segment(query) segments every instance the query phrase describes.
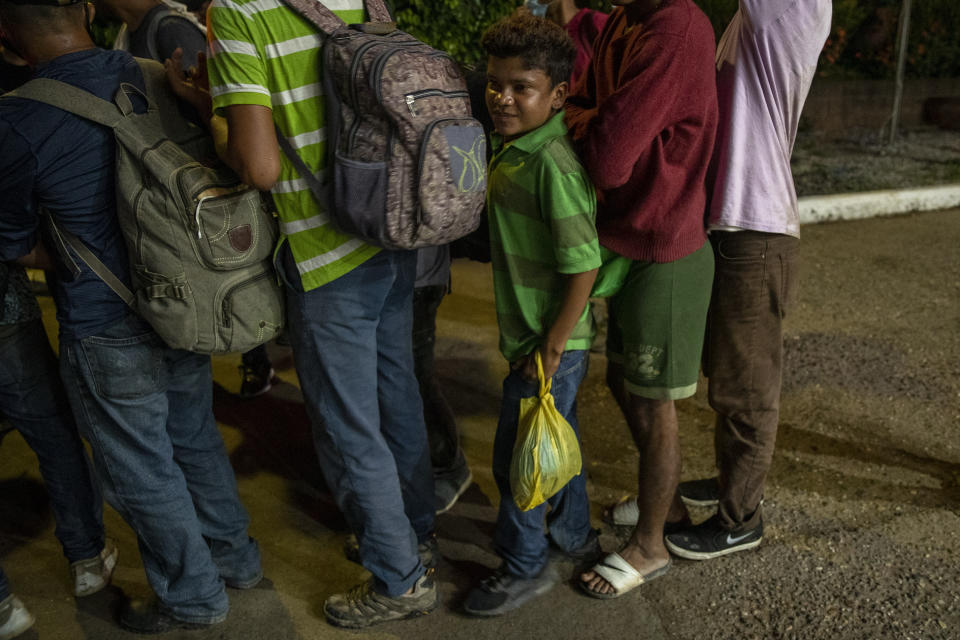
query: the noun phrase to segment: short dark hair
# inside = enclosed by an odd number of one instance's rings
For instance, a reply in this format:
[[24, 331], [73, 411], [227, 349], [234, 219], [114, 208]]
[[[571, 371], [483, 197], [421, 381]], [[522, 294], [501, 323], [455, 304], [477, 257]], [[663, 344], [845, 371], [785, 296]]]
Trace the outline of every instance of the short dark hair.
[[546, 19], [533, 16], [527, 12], [517, 11], [490, 26], [482, 37], [481, 44], [487, 54], [499, 58], [520, 57], [526, 69], [542, 69], [550, 79], [551, 87], [568, 80], [572, 72], [576, 51], [575, 45], [565, 29]]
[[83, 12], [85, 3], [81, 2], [65, 2], [61, 4], [54, 4], [50, 2], [30, 2], [11, 0], [0, 0], [0, 20], [12, 25], [31, 27], [35, 32], [45, 32], [57, 28], [74, 20], [73, 12]]

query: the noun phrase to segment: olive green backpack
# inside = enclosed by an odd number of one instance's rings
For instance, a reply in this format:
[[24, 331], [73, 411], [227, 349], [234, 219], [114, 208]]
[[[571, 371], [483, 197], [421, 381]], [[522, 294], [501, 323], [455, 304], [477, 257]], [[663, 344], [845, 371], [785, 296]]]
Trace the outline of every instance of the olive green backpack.
[[[51, 223], [51, 233], [69, 267], [75, 254], [151, 325], [170, 347], [204, 353], [244, 352], [276, 336], [284, 322], [283, 296], [271, 260], [278, 233], [275, 219], [258, 191], [241, 183], [237, 176], [217, 159], [209, 133], [182, 117], [160, 63], [138, 59], [146, 85], [146, 95], [130, 84], [122, 84], [112, 103], [81, 89], [52, 79], [34, 79], [9, 95], [46, 103], [113, 129], [116, 142], [116, 198], [119, 223], [129, 251], [133, 292], [105, 267], [79, 238]], [[149, 106], [144, 114], [135, 113], [129, 96], [140, 94]]]

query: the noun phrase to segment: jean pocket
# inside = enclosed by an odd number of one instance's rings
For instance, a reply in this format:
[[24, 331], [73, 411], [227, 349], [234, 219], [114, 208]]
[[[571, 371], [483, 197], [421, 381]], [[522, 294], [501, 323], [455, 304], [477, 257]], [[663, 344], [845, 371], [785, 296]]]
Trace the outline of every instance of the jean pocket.
[[729, 262], [746, 263], [759, 263], [765, 259], [767, 248], [767, 241], [758, 238], [736, 237], [740, 232], [721, 238], [716, 245], [716, 254], [719, 259]]
[[89, 368], [90, 374], [98, 394], [104, 397], [114, 399], [127, 399], [141, 397], [163, 391], [163, 381], [162, 376], [164, 347], [158, 336], [152, 332], [124, 338], [90, 337], [81, 340], [80, 345]]

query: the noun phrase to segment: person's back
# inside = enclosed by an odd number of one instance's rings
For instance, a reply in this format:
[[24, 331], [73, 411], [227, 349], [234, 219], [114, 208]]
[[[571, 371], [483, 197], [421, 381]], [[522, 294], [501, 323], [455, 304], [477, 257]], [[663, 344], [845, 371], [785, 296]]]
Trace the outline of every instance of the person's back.
[[[255, 0], [215, 0], [207, 12], [211, 35], [210, 83], [214, 109], [228, 120], [226, 159], [250, 184], [272, 192], [283, 237], [277, 253], [278, 270], [286, 286], [288, 332], [322, 470], [338, 504], [357, 539], [359, 559], [373, 577], [352, 591], [327, 598], [323, 612], [331, 625], [361, 627], [427, 613], [438, 604], [434, 575], [425, 568], [435, 562], [433, 478], [411, 348], [413, 289], [416, 272], [416, 252], [383, 251], [339, 230], [285, 154], [278, 152], [276, 135], [284, 136], [300, 159], [322, 180], [326, 164], [326, 127], [319, 50], [324, 37], [288, 6], [278, 2], [266, 6]], [[363, 0], [341, 0], [323, 4], [348, 24], [364, 20]], [[378, 2], [375, 11], [387, 10]]]
[[567, 121], [599, 194], [598, 230], [601, 244], [631, 261], [623, 288], [609, 301], [607, 384], [622, 411], [641, 457], [638, 498], [625, 505], [640, 516], [629, 543], [581, 575], [580, 585], [588, 595], [599, 598], [617, 597], [669, 570], [671, 557], [663, 544], [663, 529], [686, 521], [689, 514], [676, 496], [681, 464], [675, 401], [695, 394], [713, 273], [713, 253], [707, 245], [703, 219], [707, 197], [705, 179], [714, 143], [717, 113], [713, 60], [714, 34], [708, 19], [692, 0], [635, 0], [618, 3], [596, 43], [593, 64], [567, 104]]
[[798, 210], [790, 160], [803, 106], [813, 79], [822, 45], [829, 31], [831, 0], [798, 1], [794, 0], [741, 0], [741, 7], [722, 36], [717, 51], [717, 80], [720, 121], [714, 155], [714, 182], [708, 222], [712, 224], [799, 236]]
[[[320, 173], [326, 165], [325, 114], [319, 66], [319, 48], [322, 42], [321, 34], [289, 8], [281, 6], [262, 11], [255, 0], [228, 2], [214, 1], [208, 10], [211, 33], [210, 85], [215, 107], [221, 113], [232, 105], [256, 105], [270, 108], [275, 124], [311, 170]], [[307, 290], [335, 279], [380, 250], [339, 231], [331, 224], [327, 215], [289, 160], [281, 154], [280, 176], [271, 190], [280, 220], [280, 227]], [[364, 20], [363, 0], [349, 0], [336, 5], [344, 8], [336, 12], [346, 23], [358, 23]]]
[[[669, 262], [692, 253], [704, 244], [703, 214], [706, 200], [704, 181], [714, 142], [717, 117], [714, 74], [712, 64], [714, 35], [709, 21], [691, 0], [640, 0], [614, 10], [596, 43], [593, 64], [567, 105], [567, 124], [592, 180], [602, 195], [597, 218], [601, 244], [630, 259]], [[642, 20], [630, 21], [631, 10], [647, 4], [653, 8]]]
[[[3, 211], [7, 226], [3, 256], [28, 253], [43, 232], [40, 206], [64, 229], [78, 237], [129, 287], [128, 255], [116, 216], [113, 175], [115, 146], [112, 131], [51, 106], [17, 98], [0, 100], [0, 137], [4, 150], [0, 165], [0, 192], [4, 193]], [[127, 313], [127, 306], [89, 269], [81, 267], [78, 274], [66, 269], [66, 263], [59, 263], [52, 293], [57, 304], [57, 318], [62, 339], [73, 340], [91, 335], [123, 318]], [[64, 81], [110, 101], [122, 81], [143, 87], [141, 71], [127, 53], [89, 49], [62, 56], [36, 70], [35, 76]]]
[[830, 24], [831, 0], [741, 0], [740, 8], [721, 38], [716, 55], [720, 121], [711, 174], [715, 175], [708, 221], [710, 238], [717, 264], [709, 316], [703, 371], [708, 380], [708, 400], [717, 415], [715, 441], [718, 477], [680, 483], [683, 499], [702, 505], [718, 505], [716, 516], [666, 537], [666, 543], [672, 554], [699, 561], [753, 548], [763, 541], [763, 489], [772, 462], [778, 425], [783, 360], [782, 325], [792, 305], [797, 283], [799, 255], [799, 213], [790, 160], [801, 113]]
[[[60, 372], [79, 430], [91, 446], [95, 469], [105, 498], [137, 532], [146, 576], [158, 599], [128, 603], [120, 617], [121, 625], [142, 633], [154, 633], [177, 627], [212, 624], [226, 618], [228, 603], [223, 582], [246, 589], [261, 579], [258, 545], [247, 534], [248, 519], [237, 494], [235, 482], [212, 412], [212, 383], [209, 357], [167, 347], [144, 321], [136, 315], [84, 265], [64, 249], [53, 256], [60, 278], [54, 290], [60, 324]], [[6, 195], [0, 207], [0, 260], [22, 259], [33, 251], [41, 224], [40, 206], [47, 210], [60, 228], [71, 232], [129, 286], [128, 255], [119, 228], [114, 190], [115, 141], [110, 130], [44, 104], [16, 97], [0, 98], [0, 135], [5, 153], [0, 158], [0, 188]], [[36, 0], [48, 6], [30, 4], [35, 0], [0, 0], [4, 31], [38, 75], [74, 84], [100, 98], [112, 100], [123, 81], [145, 89], [141, 67], [127, 52], [98, 50], [89, 37], [83, 5], [71, 0]], [[147, 108], [135, 95], [131, 99], [134, 110]]]

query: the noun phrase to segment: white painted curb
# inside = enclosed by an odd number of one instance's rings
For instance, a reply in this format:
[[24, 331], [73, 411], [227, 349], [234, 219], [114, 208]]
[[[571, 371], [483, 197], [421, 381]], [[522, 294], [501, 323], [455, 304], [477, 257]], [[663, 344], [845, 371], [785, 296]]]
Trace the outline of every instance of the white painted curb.
[[955, 184], [934, 187], [876, 191], [835, 195], [813, 196], [798, 198], [800, 224], [807, 224], [835, 220], [850, 220], [900, 214], [918, 211], [928, 211], [953, 208], [960, 206], [960, 185]]

